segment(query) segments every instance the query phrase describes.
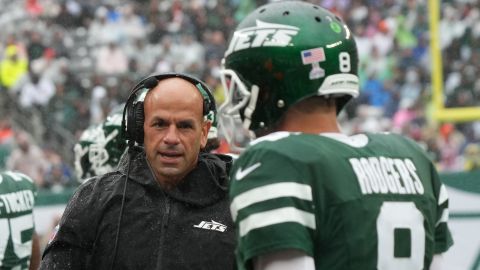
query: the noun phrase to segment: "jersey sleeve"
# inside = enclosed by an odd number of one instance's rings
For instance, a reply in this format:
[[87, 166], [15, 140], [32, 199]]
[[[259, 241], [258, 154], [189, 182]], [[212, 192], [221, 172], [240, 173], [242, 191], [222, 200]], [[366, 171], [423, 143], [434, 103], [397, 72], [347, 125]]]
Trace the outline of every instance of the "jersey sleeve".
[[423, 155], [424, 159], [426, 159], [430, 166], [430, 172], [433, 189], [436, 199], [437, 203], [436, 208], [436, 214], [435, 233], [434, 237], [435, 243], [434, 253], [439, 254], [447, 251], [453, 244], [453, 239], [450, 231], [448, 226], [449, 214], [449, 199], [445, 185], [441, 181], [438, 173], [435, 166], [426, 153], [416, 142], [409, 138], [404, 138], [411, 147], [419, 153]]
[[437, 195], [437, 220], [435, 226], [435, 246], [434, 253], [437, 254], [445, 252], [453, 245], [453, 239], [450, 231], [448, 226], [449, 214], [449, 200], [447, 192], [445, 185], [441, 182], [438, 174], [432, 163], [433, 186]]
[[313, 255], [312, 235], [316, 229], [316, 221], [314, 213], [311, 185], [306, 180], [305, 171], [302, 164], [295, 161], [287, 155], [268, 148], [255, 147], [243, 153], [241, 157], [236, 161], [231, 172], [231, 183], [230, 187], [231, 211], [235, 223], [238, 242], [237, 249], [237, 264], [239, 269], [252, 269], [252, 259], [260, 255], [282, 250], [291, 249], [299, 250], [310, 256]]

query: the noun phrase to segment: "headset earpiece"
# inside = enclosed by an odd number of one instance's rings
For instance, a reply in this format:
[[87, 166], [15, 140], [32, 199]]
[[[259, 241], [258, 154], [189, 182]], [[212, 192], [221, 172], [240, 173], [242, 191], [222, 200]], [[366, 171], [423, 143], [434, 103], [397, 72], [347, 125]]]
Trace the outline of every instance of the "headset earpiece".
[[144, 106], [143, 102], [138, 102], [134, 104], [133, 111], [135, 115], [135, 120], [134, 118], [135, 123], [134, 127], [135, 137], [135, 141], [139, 143], [139, 144], [143, 144], [144, 136], [144, 131], [143, 127], [145, 118], [144, 111]]

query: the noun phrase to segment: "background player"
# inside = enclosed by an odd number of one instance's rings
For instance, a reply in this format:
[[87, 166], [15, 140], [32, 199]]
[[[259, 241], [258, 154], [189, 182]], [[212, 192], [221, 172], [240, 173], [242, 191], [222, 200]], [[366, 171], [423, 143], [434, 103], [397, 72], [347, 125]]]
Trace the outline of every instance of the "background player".
[[17, 172], [5, 171], [0, 174], [0, 269], [38, 269], [40, 260], [39, 239], [35, 232], [33, 213], [33, 208], [35, 204], [36, 192], [36, 187], [32, 179], [25, 175]]
[[99, 125], [92, 125], [82, 133], [74, 148], [75, 158], [75, 170], [77, 179], [81, 182], [91, 177], [113, 171], [117, 166], [123, 153], [125, 153], [127, 146], [125, 138], [122, 136], [121, 125], [123, 109], [124, 104], [112, 110], [103, 123]]
[[[220, 127], [232, 127], [240, 117], [244, 131], [236, 131], [235, 135], [246, 134], [246, 139], [256, 138], [236, 162], [231, 172], [231, 209], [237, 229], [237, 263], [240, 269], [429, 269], [434, 255], [443, 253], [453, 244], [447, 224], [448, 216], [448, 197], [433, 165], [416, 143], [394, 134], [361, 134], [350, 136], [341, 133], [336, 115], [351, 98], [358, 96], [357, 49], [351, 31], [338, 16], [318, 6], [303, 2], [276, 2], [257, 8], [238, 25], [225, 54], [223, 74], [224, 87], [228, 90], [226, 101], [220, 109]], [[238, 139], [232, 144], [239, 149], [244, 139]]]

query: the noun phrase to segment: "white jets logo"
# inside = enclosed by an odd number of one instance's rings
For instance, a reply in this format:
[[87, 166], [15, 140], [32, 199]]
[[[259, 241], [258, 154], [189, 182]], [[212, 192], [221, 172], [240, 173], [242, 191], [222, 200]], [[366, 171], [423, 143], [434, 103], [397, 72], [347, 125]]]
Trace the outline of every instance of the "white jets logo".
[[268, 23], [257, 20], [256, 21], [257, 26], [246, 28], [235, 32], [229, 45], [229, 47], [225, 53], [225, 57], [233, 52], [249, 48], [260, 47], [285, 47], [289, 45], [292, 38], [298, 34], [300, 28], [292, 26], [279, 24]]
[[227, 228], [227, 226], [220, 223], [216, 222], [213, 220], [211, 220], [211, 222], [202, 221], [198, 224], [193, 226], [193, 227], [203, 229], [217, 231], [221, 232], [225, 232]]
[[260, 164], [262, 163], [258, 162], [253, 165], [242, 170], [241, 166], [236, 173], [235, 175], [235, 179], [237, 180], [241, 180], [246, 176], [255, 170], [262, 165]]

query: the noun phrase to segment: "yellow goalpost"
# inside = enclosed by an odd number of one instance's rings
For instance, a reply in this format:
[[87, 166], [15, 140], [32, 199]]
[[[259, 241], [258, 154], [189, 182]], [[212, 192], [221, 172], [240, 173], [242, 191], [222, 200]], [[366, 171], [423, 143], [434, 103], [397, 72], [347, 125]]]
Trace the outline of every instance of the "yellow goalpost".
[[430, 52], [432, 63], [432, 73], [431, 77], [432, 83], [432, 95], [434, 110], [434, 118], [439, 121], [444, 122], [448, 121], [453, 122], [466, 122], [480, 120], [480, 107], [446, 108], [443, 93], [443, 72], [442, 68], [443, 66], [441, 53], [439, 32], [440, 10], [440, 5], [441, 1], [437, 0], [428, 0], [430, 39]]

